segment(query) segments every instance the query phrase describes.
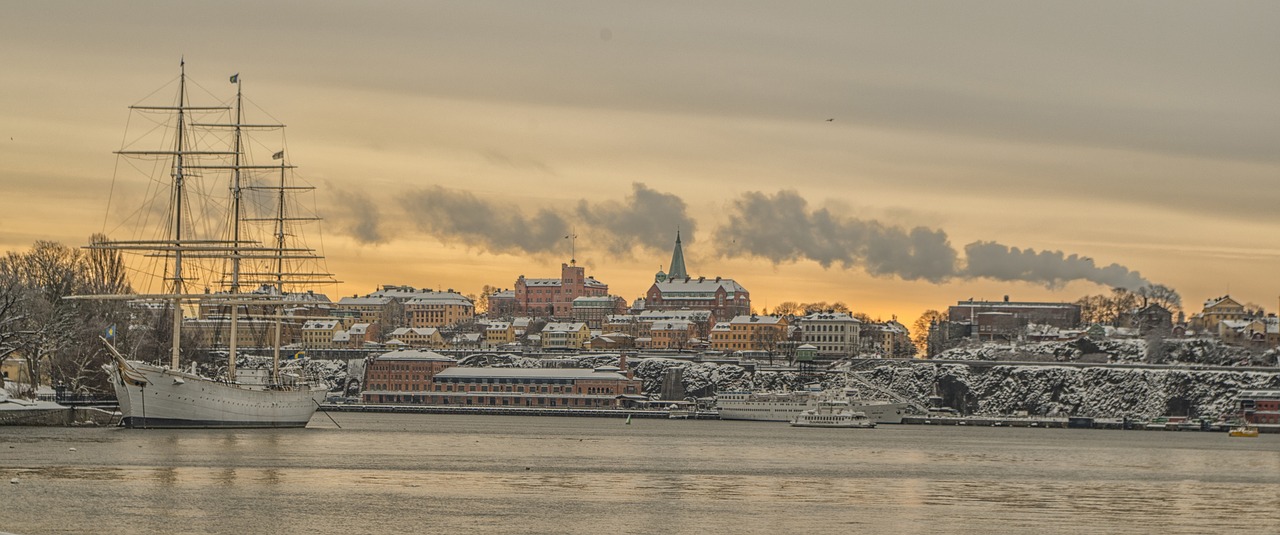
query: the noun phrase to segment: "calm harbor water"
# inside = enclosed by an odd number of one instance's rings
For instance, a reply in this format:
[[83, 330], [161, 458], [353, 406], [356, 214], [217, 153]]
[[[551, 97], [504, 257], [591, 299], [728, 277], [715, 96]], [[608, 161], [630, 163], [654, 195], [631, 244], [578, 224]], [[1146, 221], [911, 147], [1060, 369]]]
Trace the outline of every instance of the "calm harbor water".
[[339, 413], [340, 430], [320, 413], [306, 430], [150, 430], [0, 427], [0, 532], [20, 533], [466, 533], [1163, 533], [1280, 533], [1280, 435], [1234, 440], [1223, 433], [910, 426], [884, 426], [871, 430], [796, 429], [777, 423], [608, 419]]

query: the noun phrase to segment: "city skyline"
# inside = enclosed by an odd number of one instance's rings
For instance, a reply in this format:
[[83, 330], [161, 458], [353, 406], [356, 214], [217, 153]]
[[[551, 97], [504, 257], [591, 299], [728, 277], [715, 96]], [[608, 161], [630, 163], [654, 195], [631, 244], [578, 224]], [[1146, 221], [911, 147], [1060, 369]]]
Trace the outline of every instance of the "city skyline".
[[[25, 251], [37, 239], [79, 245], [101, 229], [127, 109], [173, 78], [182, 57], [201, 95], [233, 96], [227, 77], [239, 72], [254, 103], [290, 127], [289, 154], [304, 178], [319, 187], [329, 268], [344, 282], [330, 294], [335, 299], [392, 283], [477, 293], [484, 284], [511, 289], [517, 276], [549, 277], [571, 257], [628, 302], [642, 295], [668, 261], [679, 229], [690, 276], [731, 277], [750, 289], [757, 310], [784, 302], [842, 301], [855, 311], [909, 323], [922, 312], [966, 299], [1072, 301], [1119, 284], [1158, 283], [1178, 289], [1188, 310], [1224, 293], [1275, 311], [1279, 223], [1270, 217], [1280, 193], [1270, 185], [1280, 168], [1280, 74], [1271, 68], [1280, 8], [1267, 3], [983, 4], [810, 4], [799, 10], [770, 4], [631, 5], [626, 3], [464, 4], [383, 3], [368, 9], [334, 3], [252, 5], [248, 19], [231, 15], [234, 6], [173, 6], [143, 2], [97, 5], [53, 2], [15, 5], [0, 27], [7, 54], [0, 90], [0, 248]], [[205, 20], [198, 28], [181, 27], [180, 20]]]

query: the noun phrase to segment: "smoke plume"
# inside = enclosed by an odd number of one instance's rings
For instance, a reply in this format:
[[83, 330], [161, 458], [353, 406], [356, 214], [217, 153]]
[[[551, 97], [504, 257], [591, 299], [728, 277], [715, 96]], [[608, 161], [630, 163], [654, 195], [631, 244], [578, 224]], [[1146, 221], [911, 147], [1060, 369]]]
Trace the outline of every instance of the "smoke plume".
[[1059, 288], [1069, 281], [1084, 280], [1112, 287], [1135, 289], [1149, 284], [1139, 273], [1115, 263], [1099, 268], [1092, 259], [1073, 254], [1069, 256], [1060, 251], [1041, 251], [1013, 248], [994, 242], [978, 241], [965, 246], [967, 265], [963, 274], [968, 277], [981, 277], [999, 280], [1015, 280], [1039, 283], [1051, 288]]
[[1090, 258], [1053, 251], [1011, 248], [995, 242], [979, 241], [965, 246], [965, 261], [963, 265], [944, 231], [922, 227], [907, 228], [835, 214], [827, 209], [809, 210], [807, 201], [794, 191], [781, 191], [772, 196], [759, 192], [747, 192], [732, 203], [727, 223], [715, 230], [716, 241], [725, 257], [759, 257], [778, 263], [810, 260], [828, 268], [834, 265], [847, 269], [860, 267], [873, 275], [941, 283], [953, 278], [986, 278], [1003, 281], [1022, 281], [1058, 288], [1071, 281], [1083, 280], [1114, 287], [1135, 288], [1149, 284], [1139, 273], [1117, 264], [1100, 267]]
[[565, 236], [570, 233], [570, 226], [563, 217], [547, 209], [538, 210], [534, 215], [527, 217], [514, 207], [480, 199], [470, 192], [451, 190], [438, 186], [405, 193], [400, 199], [409, 219], [419, 230], [435, 236], [445, 243], [457, 243], [495, 253], [542, 253], [563, 246]]
[[681, 198], [674, 194], [658, 192], [639, 182], [632, 184], [632, 192], [626, 197], [624, 202], [608, 201], [593, 204], [585, 200], [579, 201], [576, 216], [606, 248], [610, 253], [621, 255], [629, 254], [636, 247], [652, 250], [663, 250], [671, 247], [676, 229], [685, 231], [686, 242], [692, 242], [695, 229], [695, 221], [688, 216], [686, 204]]
[[340, 232], [344, 232], [362, 243], [371, 244], [387, 243], [389, 237], [384, 233], [381, 218], [381, 207], [376, 203], [365, 192], [342, 191], [334, 190], [336, 199], [329, 205], [327, 219], [331, 220]]
[[757, 192], [747, 192], [732, 204], [728, 222], [715, 231], [716, 240], [725, 256], [759, 256], [775, 263], [812, 260], [827, 268], [836, 265], [846, 269], [860, 267], [875, 276], [897, 276], [907, 280], [923, 280], [940, 283], [955, 275], [956, 254], [943, 231], [917, 227], [910, 229], [885, 225], [879, 222], [840, 217], [825, 208], [809, 211], [806, 200], [793, 191], [781, 191], [772, 196]]
[[[795, 191], [786, 190], [775, 193], [747, 192], [731, 201], [724, 221], [712, 231], [715, 252], [724, 257], [765, 259], [775, 264], [812, 260], [825, 268], [861, 269], [874, 276], [943, 283], [955, 278], [1029, 282], [1055, 289], [1075, 280], [1132, 289], [1150, 284], [1137, 272], [1118, 264], [1099, 266], [1093, 259], [1063, 252], [1011, 247], [992, 241], [977, 241], [964, 246], [963, 259], [943, 230], [921, 226], [907, 227], [844, 215], [827, 208], [814, 209]], [[682, 229], [685, 243], [692, 244], [696, 227], [681, 196], [655, 190], [637, 181], [623, 199], [594, 202], [579, 200], [574, 207], [557, 210], [543, 208], [529, 215], [509, 203], [482, 199], [472, 193], [435, 186], [400, 194], [399, 201], [406, 222], [446, 243], [458, 244], [493, 253], [528, 254], [567, 253], [566, 238], [575, 232], [583, 249], [602, 249], [612, 256], [629, 256], [638, 251], [669, 252], [675, 228]], [[339, 227], [367, 244], [387, 241], [385, 214], [380, 220], [378, 206], [361, 193], [348, 195], [338, 216]]]

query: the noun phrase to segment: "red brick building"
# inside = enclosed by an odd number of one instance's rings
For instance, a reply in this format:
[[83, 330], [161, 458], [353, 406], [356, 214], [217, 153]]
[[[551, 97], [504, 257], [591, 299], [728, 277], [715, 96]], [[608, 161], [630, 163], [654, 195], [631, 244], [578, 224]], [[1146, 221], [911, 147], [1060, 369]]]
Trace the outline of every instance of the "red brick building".
[[402, 350], [379, 355], [367, 366], [362, 398], [365, 402], [384, 403], [424, 403], [426, 388], [431, 382], [432, 377], [444, 370], [456, 365], [456, 360], [431, 351], [409, 350]]
[[549, 317], [565, 319], [572, 318], [574, 300], [580, 297], [599, 297], [608, 296], [608, 285], [586, 276], [584, 268], [571, 264], [562, 264], [561, 276], [557, 279], [530, 279], [520, 275], [515, 284], [515, 315], [522, 316]]
[[[626, 399], [639, 399], [643, 382], [623, 374], [618, 367], [604, 366], [593, 369], [563, 368], [538, 369], [518, 368], [484, 368], [456, 367], [451, 359], [392, 357], [368, 372], [367, 389], [361, 394], [366, 403], [392, 403], [461, 406], [502, 406], [548, 408], [613, 408], [621, 406]], [[375, 367], [384, 359], [379, 357]]]

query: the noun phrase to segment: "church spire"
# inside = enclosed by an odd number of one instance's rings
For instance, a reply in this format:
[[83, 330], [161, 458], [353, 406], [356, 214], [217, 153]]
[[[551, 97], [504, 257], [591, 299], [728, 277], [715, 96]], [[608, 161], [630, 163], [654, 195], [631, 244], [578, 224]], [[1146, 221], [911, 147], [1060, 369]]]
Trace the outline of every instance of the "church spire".
[[673, 254], [669, 269], [668, 279], [672, 280], [689, 278], [689, 276], [686, 269], [679, 230], [677, 230], [677, 237]]

